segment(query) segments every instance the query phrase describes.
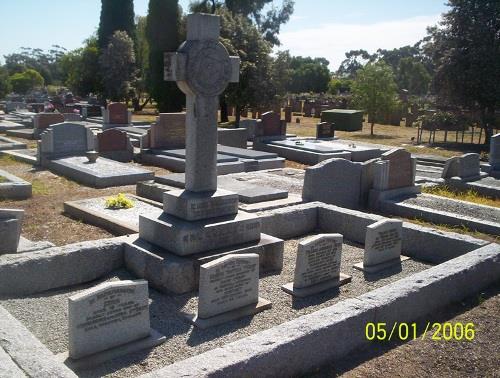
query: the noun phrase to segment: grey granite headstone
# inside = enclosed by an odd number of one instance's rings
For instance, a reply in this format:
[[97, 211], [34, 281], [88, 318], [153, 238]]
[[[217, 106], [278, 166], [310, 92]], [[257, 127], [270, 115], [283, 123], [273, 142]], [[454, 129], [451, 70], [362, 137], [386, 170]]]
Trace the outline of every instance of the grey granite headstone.
[[490, 141], [490, 145], [489, 162], [493, 171], [500, 171], [500, 133], [491, 137]]
[[304, 201], [317, 201], [353, 209], [358, 209], [363, 202], [361, 188], [363, 168], [363, 164], [356, 162], [352, 162], [345, 159], [333, 158], [324, 161], [312, 167], [306, 168], [302, 197]]
[[259, 256], [255, 254], [234, 254], [225, 256], [200, 266], [198, 313], [192, 320], [194, 324], [203, 328], [259, 312], [270, 307], [272, 303], [259, 298]]
[[469, 153], [462, 156], [457, 157], [453, 157], [447, 160], [444, 168], [442, 174], [442, 178], [447, 179], [454, 177], [458, 177], [461, 179], [468, 179], [479, 178], [480, 174], [480, 158], [479, 154], [473, 153]]
[[402, 240], [402, 220], [384, 219], [370, 225], [366, 227], [365, 246], [365, 250], [363, 263], [355, 264], [354, 267], [369, 273], [373, 273], [387, 268], [393, 265], [398, 265], [402, 261], [409, 258], [401, 256]]
[[294, 282], [281, 286], [284, 291], [295, 296], [303, 297], [319, 293], [329, 289], [337, 287], [351, 281], [351, 277], [340, 272], [343, 237], [341, 234], [320, 234], [300, 242], [298, 247], [294, 277]]
[[16, 253], [18, 249], [21, 233], [23, 217], [24, 217], [24, 210], [8, 209], [0, 209], [0, 254], [7, 254]]
[[69, 122], [63, 122], [50, 127], [42, 134], [40, 148], [41, 154], [49, 157], [60, 156], [70, 156], [81, 155], [90, 150], [94, 150], [94, 136], [91, 130], [87, 128], [83, 125]]
[[69, 358], [78, 359], [150, 336], [151, 331], [150, 327], [148, 285], [146, 280], [107, 282], [68, 298], [69, 346]]

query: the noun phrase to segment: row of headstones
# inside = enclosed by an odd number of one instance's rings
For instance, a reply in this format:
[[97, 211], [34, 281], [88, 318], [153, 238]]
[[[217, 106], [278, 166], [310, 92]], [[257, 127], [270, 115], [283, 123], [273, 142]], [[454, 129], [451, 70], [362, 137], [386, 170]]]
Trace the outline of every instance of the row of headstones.
[[[143, 280], [104, 283], [69, 298], [68, 303], [69, 335], [69, 356], [75, 360], [119, 345], [150, 336], [148, 282]], [[271, 302], [259, 297], [259, 254], [230, 254], [200, 266], [198, 310], [197, 314], [187, 316], [187, 320], [201, 328], [206, 328], [271, 308]], [[297, 252], [294, 281], [282, 287], [283, 291], [298, 297], [309, 296], [350, 282], [352, 277], [341, 273], [341, 263], [343, 240], [342, 234], [320, 234], [299, 243]], [[394, 264], [400, 264], [401, 256], [402, 222], [395, 220], [382, 220], [367, 227], [366, 234], [364, 261], [354, 267], [370, 272], [375, 272]]]
[[401, 195], [406, 191], [414, 193], [415, 188], [416, 159], [411, 157], [410, 153], [402, 148], [396, 148], [382, 154], [380, 158], [372, 159], [362, 162], [354, 162], [341, 158], [332, 158], [321, 162], [314, 166], [306, 168], [302, 196], [305, 201], [318, 201], [353, 209], [364, 208], [368, 205], [369, 196], [372, 191], [380, 193], [397, 189]]
[[127, 162], [133, 159], [133, 147], [126, 132], [115, 129], [109, 129], [102, 132], [95, 136], [91, 129], [82, 124], [68, 122], [64, 122], [49, 126], [42, 134], [39, 146], [39, 154], [41, 159], [50, 159], [58, 157], [82, 155], [89, 151], [96, 149], [101, 156], [114, 160]]
[[[186, 122], [186, 113], [182, 112], [180, 113], [160, 113], [156, 121], [151, 126], [146, 135], [141, 141], [141, 149], [169, 149], [184, 148], [185, 144]], [[262, 114], [260, 120], [248, 119], [241, 119], [239, 127], [248, 129], [248, 135], [251, 140], [256, 137], [277, 136], [286, 136], [286, 122], [280, 119], [280, 114], [271, 111]]]

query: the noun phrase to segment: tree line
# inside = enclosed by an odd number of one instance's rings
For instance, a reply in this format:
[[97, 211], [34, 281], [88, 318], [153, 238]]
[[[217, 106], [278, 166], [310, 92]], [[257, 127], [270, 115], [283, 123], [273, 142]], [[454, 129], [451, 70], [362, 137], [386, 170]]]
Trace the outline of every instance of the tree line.
[[[399, 90], [406, 89], [412, 96], [434, 95], [439, 103], [465, 107], [476, 110], [481, 114], [481, 122], [488, 134], [495, 110], [500, 104], [500, 8], [500, 2], [488, 0], [449, 0], [449, 8], [439, 25], [429, 28], [426, 37], [414, 45], [389, 50], [381, 49], [372, 54], [364, 50], [350, 50], [335, 72], [329, 71], [330, 62], [323, 58], [292, 56], [287, 50], [272, 54], [273, 49], [280, 46], [279, 33], [281, 26], [289, 20], [294, 8], [293, 0], [284, 0], [280, 7], [269, 7], [273, 0], [197, 0], [190, 4], [190, 12], [216, 13], [221, 16], [221, 40], [230, 53], [241, 57], [240, 83], [229, 86], [221, 98], [222, 108], [231, 103], [237, 110], [264, 107], [281, 100], [289, 93], [329, 93], [333, 95], [350, 94], [366, 107], [386, 108]], [[5, 56], [5, 64], [0, 67], [0, 98], [12, 90], [22, 94], [35, 87], [46, 85], [65, 85], [78, 95], [86, 96], [90, 93], [116, 101], [131, 100], [136, 110], [153, 101], [161, 112], [180, 111], [184, 103], [184, 97], [175, 84], [163, 81], [163, 52], [174, 51], [185, 38], [186, 17], [177, 0], [149, 0], [147, 17], [134, 15], [133, 0], [102, 0], [98, 31], [83, 42], [83, 47], [69, 52], [60, 46], [54, 46], [48, 51], [23, 47], [20, 52]], [[378, 98], [369, 103], [366, 93], [377, 93]], [[388, 100], [382, 103], [381, 96]]]

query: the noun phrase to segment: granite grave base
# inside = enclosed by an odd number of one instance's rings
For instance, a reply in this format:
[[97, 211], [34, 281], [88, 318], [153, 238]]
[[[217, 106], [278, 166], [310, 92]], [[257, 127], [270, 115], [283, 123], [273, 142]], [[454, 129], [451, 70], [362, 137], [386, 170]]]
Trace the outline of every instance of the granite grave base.
[[354, 268], [369, 274], [376, 273], [377, 273], [384, 270], [395, 267], [400, 266], [402, 262], [403, 262], [410, 259], [409, 257], [405, 256], [400, 256], [400, 258], [399, 259], [395, 259], [378, 264], [375, 265], [365, 266], [363, 262], [358, 263], [353, 265]]
[[261, 312], [272, 308], [272, 303], [265, 299], [259, 297], [257, 304], [252, 304], [216, 315], [208, 318], [201, 318], [196, 314], [186, 314], [186, 320], [198, 328], [205, 329], [236, 320], [249, 316], [257, 314]]
[[47, 161], [46, 166], [52, 171], [73, 180], [92, 187], [100, 188], [129, 185], [135, 184], [140, 181], [149, 180], [153, 179], [154, 173], [145, 169], [103, 158], [98, 158], [95, 163], [90, 163], [85, 156], [72, 156]]
[[327, 281], [322, 282], [307, 287], [299, 288], [294, 287], [293, 281], [282, 286], [282, 290], [287, 293], [295, 297], [303, 298], [306, 297], [324, 292], [328, 290], [333, 289], [346, 284], [352, 281], [352, 276], [341, 273], [339, 279], [334, 279]]

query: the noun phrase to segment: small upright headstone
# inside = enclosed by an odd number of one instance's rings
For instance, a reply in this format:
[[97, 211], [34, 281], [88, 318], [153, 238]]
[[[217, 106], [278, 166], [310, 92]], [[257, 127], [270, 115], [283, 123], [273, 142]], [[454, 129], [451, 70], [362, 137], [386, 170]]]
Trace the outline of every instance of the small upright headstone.
[[284, 108], [285, 118], [285, 122], [289, 123], [292, 122], [292, 108], [291, 106], [287, 106]]
[[[148, 285], [146, 280], [125, 280], [114, 282], [106, 282], [68, 298], [68, 315], [69, 357], [74, 364], [80, 359], [90, 356], [101, 362], [106, 359], [116, 357], [124, 352], [118, 349], [112, 350], [128, 343], [125, 353], [151, 347], [161, 344], [166, 339], [150, 328]], [[95, 358], [96, 353], [105, 352], [106, 356]], [[92, 359], [87, 361], [89, 365], [93, 363]]]
[[125, 126], [130, 125], [132, 116], [126, 105], [122, 103], [110, 103], [106, 109], [102, 108], [103, 122], [103, 128], [105, 129], [114, 127]]
[[253, 140], [257, 135], [257, 127], [258, 121], [255, 119], [246, 119], [244, 120], [240, 120], [239, 127], [244, 128], [247, 130], [247, 140]]
[[303, 107], [304, 117], [311, 117], [312, 115], [312, 104], [307, 102], [305, 102]]
[[124, 162], [128, 162], [133, 160], [133, 147], [130, 141], [130, 139], [126, 132], [118, 129], [108, 129], [97, 135], [97, 150], [100, 156], [113, 160]]
[[320, 234], [303, 241], [299, 243], [297, 254], [294, 281], [282, 286], [283, 291], [298, 297], [303, 297], [313, 295], [339, 286], [347, 283], [351, 281], [352, 277], [340, 272], [343, 238], [342, 234]]
[[152, 124], [150, 130], [148, 130], [149, 148], [154, 149], [171, 149], [184, 148], [186, 143], [186, 113], [182, 112], [178, 113], [160, 113], [156, 122]]
[[90, 129], [81, 124], [65, 122], [54, 125], [49, 128], [42, 134], [39, 146], [39, 154], [42, 160], [42, 165], [44, 157], [49, 159], [58, 157], [83, 155], [88, 151], [94, 149], [94, 141], [95, 137]]
[[40, 134], [52, 125], [64, 122], [65, 120], [64, 115], [60, 113], [38, 113], [34, 115], [33, 121], [35, 136], [36, 137], [40, 136]]
[[246, 316], [255, 314], [271, 307], [271, 302], [259, 297], [259, 254], [230, 254], [200, 266], [198, 314], [188, 318], [193, 324], [203, 329], [220, 324]]
[[316, 138], [319, 139], [325, 139], [334, 138], [334, 125], [328, 122], [321, 122], [316, 125]]
[[402, 148], [395, 148], [381, 155], [381, 161], [377, 162], [374, 167], [374, 189], [381, 191], [414, 186], [415, 182], [416, 165], [416, 161], [409, 152]]
[[303, 200], [308, 202], [313, 201], [318, 201], [343, 207], [353, 209], [363, 208], [368, 197], [369, 186], [366, 183], [367, 180], [371, 185], [371, 160], [365, 163], [355, 162], [341, 158], [331, 158], [323, 161], [314, 166], [306, 168], [302, 196]]
[[354, 267], [359, 270], [369, 273], [375, 273], [393, 266], [398, 266], [401, 262], [409, 258], [401, 255], [402, 243], [402, 221], [399, 220], [385, 219], [369, 225], [366, 230], [364, 259], [362, 263], [355, 264]]
[[263, 115], [261, 116], [262, 124], [262, 136], [274, 136], [283, 135], [282, 130], [281, 124], [280, 115], [272, 111], [261, 114]]
[[6, 209], [0, 209], [0, 255], [7, 254], [16, 253], [18, 249], [22, 227], [22, 223], [24, 215], [24, 210]]
[[[489, 162], [492, 171], [500, 171], [500, 133], [491, 137], [490, 141], [490, 145]], [[497, 173], [500, 175], [500, 172]]]
[[479, 154], [473, 153], [469, 153], [462, 156], [457, 157], [453, 157], [447, 160], [444, 168], [441, 177], [445, 179], [449, 179], [453, 177], [458, 177], [463, 180], [472, 180], [480, 178], [480, 158]]

